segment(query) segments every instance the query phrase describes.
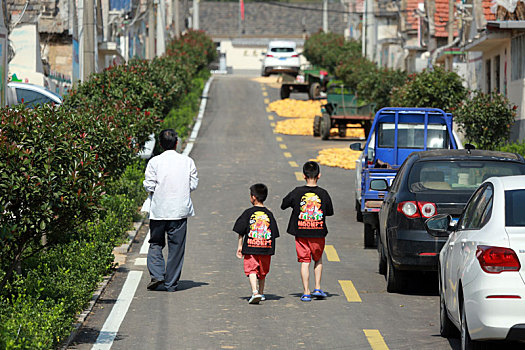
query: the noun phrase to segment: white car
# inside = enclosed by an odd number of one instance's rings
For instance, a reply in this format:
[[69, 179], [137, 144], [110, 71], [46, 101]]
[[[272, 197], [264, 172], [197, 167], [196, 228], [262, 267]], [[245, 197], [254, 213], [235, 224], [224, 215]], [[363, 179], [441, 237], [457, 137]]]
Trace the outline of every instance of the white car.
[[525, 175], [518, 176], [492, 177], [486, 180], [471, 197], [456, 226], [449, 216], [441, 215], [428, 219], [425, 225], [427, 230], [440, 232], [449, 231], [450, 235], [439, 255], [440, 331], [442, 336], [451, 336], [460, 331], [462, 349], [477, 349], [484, 345], [480, 340], [525, 340]]
[[13, 82], [9, 82], [8, 85], [7, 96], [8, 106], [12, 106], [24, 103], [27, 107], [32, 108], [37, 104], [54, 103], [59, 106], [62, 102], [62, 97], [43, 87], [27, 83]]
[[297, 75], [300, 68], [300, 59], [299, 54], [296, 50], [296, 43], [292, 41], [270, 41], [263, 59], [261, 75], [264, 76], [268, 76], [274, 73], [288, 73], [293, 75]]

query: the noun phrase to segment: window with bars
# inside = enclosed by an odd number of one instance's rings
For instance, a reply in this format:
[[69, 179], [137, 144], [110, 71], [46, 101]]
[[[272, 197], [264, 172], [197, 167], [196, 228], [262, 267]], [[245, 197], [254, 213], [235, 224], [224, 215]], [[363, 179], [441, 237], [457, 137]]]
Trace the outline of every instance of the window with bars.
[[522, 34], [511, 39], [511, 80], [525, 79], [525, 34]]

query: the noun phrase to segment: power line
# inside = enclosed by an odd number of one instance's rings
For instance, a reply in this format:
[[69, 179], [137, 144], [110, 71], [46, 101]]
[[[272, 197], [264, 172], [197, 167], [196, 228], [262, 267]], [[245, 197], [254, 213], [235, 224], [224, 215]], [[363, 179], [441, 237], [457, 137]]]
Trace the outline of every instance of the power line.
[[[253, 1], [256, 3], [267, 4], [273, 6], [302, 10], [319, 12], [323, 12], [323, 8], [311, 7], [307, 7], [296, 5], [292, 5], [285, 3], [281, 3], [269, 1]], [[372, 14], [376, 15], [380, 14], [387, 15], [393, 15], [397, 14], [401, 12], [411, 12], [411, 10], [387, 11], [372, 11], [368, 12], [362, 11], [363, 12], [355, 11], [346, 11], [334, 10], [328, 9], [327, 12], [331, 12], [341, 14], [361, 14], [365, 15]]]

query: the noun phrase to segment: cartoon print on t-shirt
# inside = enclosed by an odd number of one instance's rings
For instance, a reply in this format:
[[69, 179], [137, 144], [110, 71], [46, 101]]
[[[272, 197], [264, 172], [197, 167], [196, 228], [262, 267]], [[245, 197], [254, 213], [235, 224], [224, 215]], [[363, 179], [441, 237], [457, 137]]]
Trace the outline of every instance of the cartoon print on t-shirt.
[[267, 214], [263, 211], [257, 211], [252, 214], [250, 221], [250, 230], [248, 234], [248, 246], [253, 247], [258, 247], [262, 248], [267, 247], [271, 247], [271, 237], [270, 220]]
[[318, 195], [314, 193], [307, 193], [302, 196], [300, 204], [301, 208], [300, 209], [298, 225], [299, 225], [299, 228], [310, 229], [319, 229], [323, 228], [323, 212], [321, 209], [321, 201]]

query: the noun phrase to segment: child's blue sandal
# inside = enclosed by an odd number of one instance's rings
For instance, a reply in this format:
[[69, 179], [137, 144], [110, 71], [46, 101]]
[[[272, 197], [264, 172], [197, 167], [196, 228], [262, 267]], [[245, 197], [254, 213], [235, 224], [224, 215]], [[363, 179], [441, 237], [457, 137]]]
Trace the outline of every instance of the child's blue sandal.
[[327, 296], [327, 294], [323, 291], [320, 289], [314, 289], [314, 290], [311, 295], [317, 298], [326, 298]]
[[308, 302], [312, 300], [311, 295], [309, 294], [303, 294], [301, 297], [301, 301], [306, 302]]

